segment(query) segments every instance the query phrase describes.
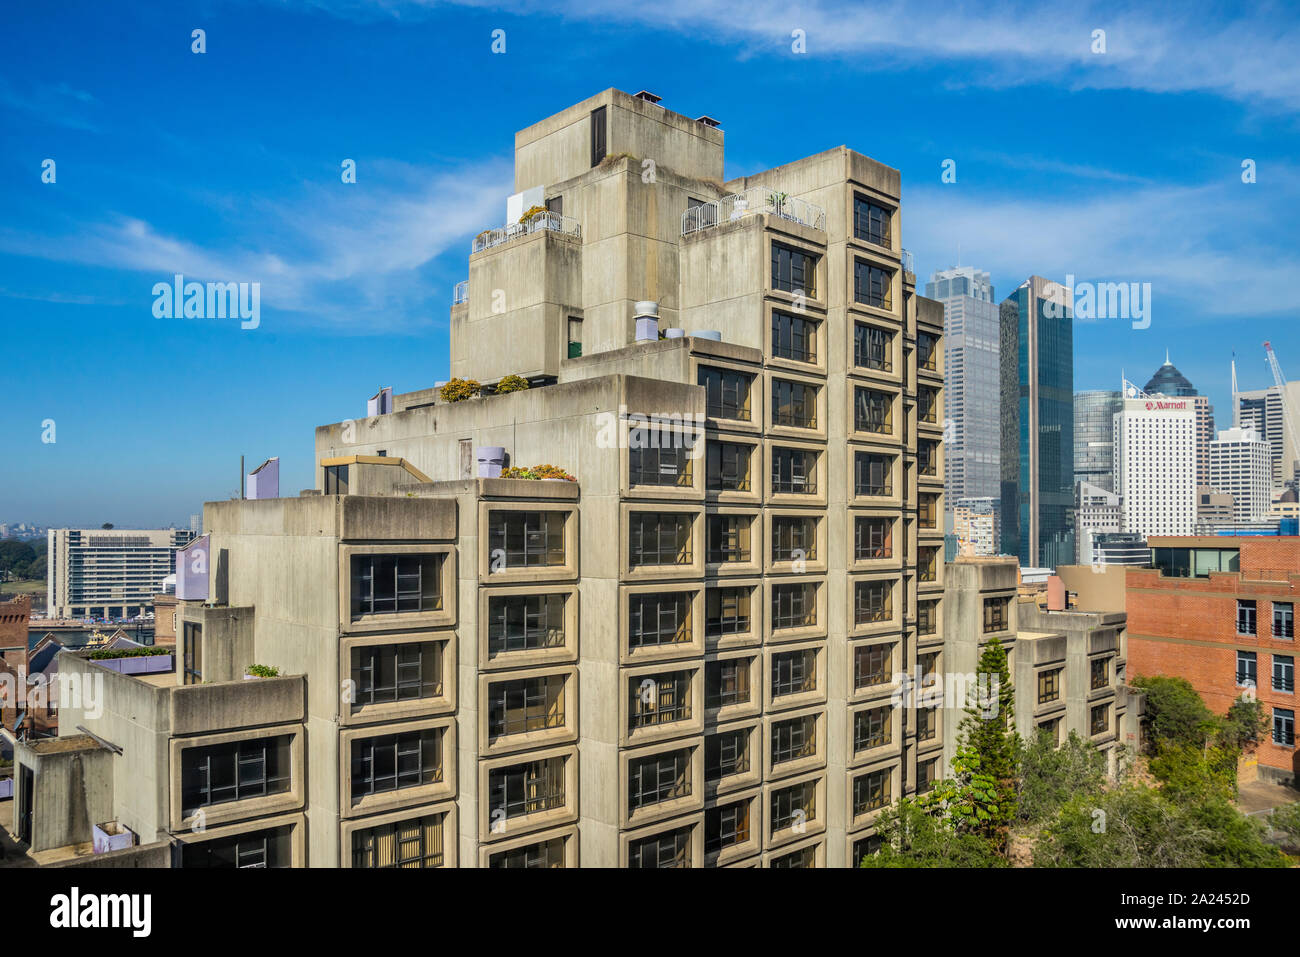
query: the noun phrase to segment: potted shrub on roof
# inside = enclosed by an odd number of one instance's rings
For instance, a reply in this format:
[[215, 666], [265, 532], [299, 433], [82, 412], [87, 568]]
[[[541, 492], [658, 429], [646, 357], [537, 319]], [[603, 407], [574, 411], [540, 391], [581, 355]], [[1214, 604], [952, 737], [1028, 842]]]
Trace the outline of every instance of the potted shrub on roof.
[[462, 401], [481, 395], [482, 385], [477, 380], [456, 378], [452, 378], [440, 387], [439, 396], [444, 402], [451, 403]]
[[246, 669], [244, 679], [248, 680], [262, 678], [271, 678], [280, 676], [280, 671], [277, 667], [258, 664], [250, 664]]
[[506, 394], [529, 389], [530, 385], [528, 381], [521, 376], [513, 373], [502, 378], [498, 383], [495, 390], [497, 394]]

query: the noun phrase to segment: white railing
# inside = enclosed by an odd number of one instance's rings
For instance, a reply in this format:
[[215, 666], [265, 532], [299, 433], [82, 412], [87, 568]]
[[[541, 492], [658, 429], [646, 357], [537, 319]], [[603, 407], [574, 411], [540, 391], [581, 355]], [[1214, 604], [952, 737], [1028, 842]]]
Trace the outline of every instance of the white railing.
[[580, 223], [571, 218], [551, 211], [541, 210], [522, 222], [484, 231], [474, 238], [471, 252], [475, 253], [539, 231], [551, 231], [580, 240], [582, 236]]
[[468, 302], [469, 284], [468, 279], [457, 283], [454, 288], [453, 297], [453, 305], [460, 304]]
[[686, 210], [682, 217], [682, 236], [753, 214], [764, 213], [825, 231], [825, 210], [819, 206], [766, 187], [756, 186]]
[[913, 255], [909, 250], [903, 249], [901, 251], [901, 260], [904, 271], [914, 273], [914, 266]]

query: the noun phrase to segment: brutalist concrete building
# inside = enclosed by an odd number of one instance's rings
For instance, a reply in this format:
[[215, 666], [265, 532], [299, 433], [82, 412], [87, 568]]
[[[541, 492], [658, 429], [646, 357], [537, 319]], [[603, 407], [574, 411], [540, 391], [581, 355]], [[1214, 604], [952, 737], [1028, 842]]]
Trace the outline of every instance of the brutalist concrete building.
[[[158, 735], [111, 760], [144, 750], [166, 789], [140, 841], [225, 842], [192, 860], [340, 867], [429, 866], [846, 866], [869, 847], [879, 811], [924, 783], [943, 751], [943, 732], [914, 710], [889, 707], [894, 676], [915, 666], [943, 667], [942, 306], [919, 296], [902, 237], [899, 172], [843, 147], [725, 183], [719, 122], [670, 112], [651, 95], [608, 90], [516, 134], [516, 195], [503, 198], [505, 225], [478, 234], [451, 311], [451, 376], [480, 384], [463, 400], [437, 388], [376, 396], [370, 415], [315, 430], [316, 486], [297, 497], [209, 503], [199, 543], [182, 555], [175, 687], [156, 703]], [[177, 714], [181, 691], [238, 684], [276, 694], [264, 716], [254, 701]], [[509, 477], [548, 463], [577, 481]], [[270, 666], [297, 683], [243, 677], [251, 664]], [[76, 723], [112, 744], [116, 729], [81, 714]], [[529, 389], [496, 391], [508, 375], [527, 380]]]

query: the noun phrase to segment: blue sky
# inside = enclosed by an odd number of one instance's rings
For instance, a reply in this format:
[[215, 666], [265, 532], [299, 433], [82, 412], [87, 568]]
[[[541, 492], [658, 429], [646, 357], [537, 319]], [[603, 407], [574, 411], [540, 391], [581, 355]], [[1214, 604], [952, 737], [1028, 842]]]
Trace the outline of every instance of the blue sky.
[[[312, 428], [360, 414], [378, 386], [410, 391], [446, 377], [451, 286], [465, 276], [470, 237], [503, 220], [515, 131], [607, 87], [654, 90], [671, 110], [719, 117], [726, 132], [728, 178], [845, 144], [903, 172], [903, 245], [913, 251], [919, 280], [957, 260], [991, 270], [1000, 299], [1028, 275], [1152, 283], [1152, 325], [1142, 330], [1118, 319], [1076, 324], [1076, 389], [1117, 387], [1121, 366], [1140, 384], [1170, 355], [1228, 418], [1228, 360], [1235, 349], [1243, 389], [1270, 383], [1260, 342], [1271, 338], [1284, 368], [1300, 377], [1296, 288], [1300, 79], [1300, 17], [1293, 7], [1050, 3], [724, 4], [709, 2], [441, 3], [388, 0], [119, 3], [50, 1], [9, 6], [0, 40], [0, 324], [5, 340], [5, 395], [0, 407], [0, 519], [59, 524], [182, 525], [203, 503], [238, 491], [238, 461], [281, 455], [285, 493], [312, 485]], [[261, 282], [262, 323], [154, 318], [152, 285], [178, 271], [196, 280]], [[341, 183], [342, 160], [357, 161], [357, 184]], [[193, 29], [206, 30], [206, 54], [191, 53]], [[940, 182], [943, 160], [956, 160], [957, 182]], [[1257, 182], [1242, 183], [1242, 160], [1256, 161]], [[506, 30], [506, 53], [490, 51], [495, 29]], [[792, 31], [804, 30], [807, 53], [792, 52]], [[55, 183], [42, 183], [43, 160], [55, 160]], [[1090, 51], [1096, 29], [1105, 30], [1106, 53]], [[41, 442], [44, 420], [55, 420], [55, 443]]]

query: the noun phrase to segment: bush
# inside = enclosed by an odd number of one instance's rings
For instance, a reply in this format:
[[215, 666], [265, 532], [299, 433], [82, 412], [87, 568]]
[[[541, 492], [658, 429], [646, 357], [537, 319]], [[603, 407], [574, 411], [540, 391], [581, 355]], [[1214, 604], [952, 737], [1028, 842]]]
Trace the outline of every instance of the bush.
[[502, 470], [501, 478], [510, 478], [531, 480], [556, 479], [572, 482], [576, 482], [577, 478], [556, 466], [545, 464], [529, 467], [512, 467]]
[[542, 213], [547, 212], [546, 206], [534, 205], [524, 212], [518, 221], [521, 224], [526, 223], [530, 218], [538, 213]]
[[1019, 820], [1029, 824], [1042, 824], [1053, 819], [1073, 797], [1094, 797], [1102, 792], [1106, 780], [1106, 756], [1093, 744], [1080, 738], [1073, 730], [1066, 741], [1058, 748], [1051, 732], [1043, 730], [1022, 749], [1019, 759], [1018, 796], [1017, 812]]
[[91, 660], [101, 660], [136, 657], [169, 655], [174, 653], [174, 649], [155, 646], [147, 646], [138, 648], [114, 649], [100, 649], [92, 651], [87, 657]]
[[251, 664], [246, 669], [246, 674], [262, 678], [271, 678], [280, 676], [280, 671], [277, 667], [258, 664]]
[[511, 374], [502, 378], [498, 383], [495, 390], [497, 394], [506, 394], [526, 390], [530, 388], [528, 381], [519, 375]]
[[1164, 743], [1201, 747], [1217, 729], [1217, 720], [1188, 680], [1176, 677], [1152, 676], [1137, 678], [1132, 684], [1146, 694], [1146, 710], [1145, 721], [1150, 731], [1146, 741], [1149, 752], [1156, 753]]
[[453, 378], [440, 387], [439, 395], [443, 402], [452, 403], [462, 401], [481, 395], [482, 385], [477, 380]]

